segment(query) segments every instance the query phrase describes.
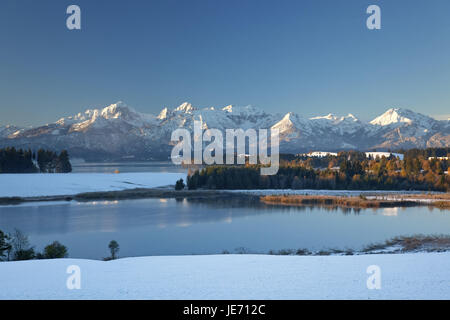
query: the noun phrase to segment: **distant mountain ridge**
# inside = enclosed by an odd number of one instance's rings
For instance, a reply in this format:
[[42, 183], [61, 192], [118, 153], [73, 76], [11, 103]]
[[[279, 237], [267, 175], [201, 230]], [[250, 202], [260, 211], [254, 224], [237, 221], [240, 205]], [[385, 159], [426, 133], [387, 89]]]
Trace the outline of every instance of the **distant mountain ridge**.
[[118, 102], [101, 109], [89, 109], [82, 113], [62, 118], [53, 123], [31, 128], [20, 128], [12, 125], [0, 127], [0, 147], [13, 146], [21, 148], [42, 148], [58, 150], [67, 149], [72, 157], [83, 158], [87, 160], [154, 159], [167, 159], [173, 146], [170, 140], [172, 131], [178, 128], [192, 129], [194, 120], [202, 120], [204, 128], [215, 128], [220, 130], [241, 128], [246, 129], [278, 128], [280, 132], [280, 151], [294, 153], [305, 152], [313, 150], [335, 151], [352, 149], [365, 150], [382, 150], [402, 148], [446, 147], [450, 146], [450, 120], [437, 120], [425, 115], [401, 108], [392, 108], [369, 122], [363, 122], [352, 114], [345, 116], [338, 116], [331, 114], [309, 118], [290, 112], [284, 115], [268, 113], [253, 106], [226, 106], [222, 108], [197, 108], [186, 102], [173, 109], [163, 108], [158, 115], [140, 113], [122, 102]]

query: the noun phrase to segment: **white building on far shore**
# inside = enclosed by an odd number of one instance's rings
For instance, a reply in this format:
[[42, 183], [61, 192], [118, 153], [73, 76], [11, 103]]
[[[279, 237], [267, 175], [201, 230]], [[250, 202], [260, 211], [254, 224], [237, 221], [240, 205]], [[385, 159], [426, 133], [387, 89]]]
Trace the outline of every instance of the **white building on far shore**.
[[[376, 157], [382, 158], [383, 156], [387, 158], [391, 156], [391, 155], [395, 157], [399, 157], [400, 160], [403, 160], [404, 157], [403, 154], [387, 152], [365, 152], [365, 154], [367, 158], [371, 157], [375, 159]], [[298, 155], [300, 156], [315, 157], [323, 158], [321, 157], [331, 156], [335, 156], [339, 155], [335, 152], [315, 151], [307, 153], [301, 154]]]
[[337, 156], [337, 153], [333, 152], [325, 152], [319, 151], [315, 151], [313, 152], [306, 153], [302, 154], [299, 154], [299, 156], [316, 157], [320, 157], [333, 156]]
[[378, 158], [376, 157], [382, 158], [383, 156], [387, 158], [391, 156], [391, 155], [395, 157], [399, 157], [400, 160], [403, 160], [404, 156], [403, 154], [387, 152], [365, 152], [366, 156], [366, 157]]

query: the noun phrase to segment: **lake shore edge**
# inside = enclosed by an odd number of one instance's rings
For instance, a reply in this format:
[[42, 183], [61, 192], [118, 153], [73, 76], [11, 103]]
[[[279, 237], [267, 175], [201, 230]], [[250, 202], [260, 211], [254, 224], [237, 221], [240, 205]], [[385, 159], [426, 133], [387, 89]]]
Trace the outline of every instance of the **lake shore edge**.
[[[23, 203], [38, 202], [71, 201], [84, 202], [106, 200], [104, 201], [143, 199], [150, 198], [166, 198], [209, 199], [213, 198], [254, 199], [270, 205], [297, 206], [332, 206], [346, 208], [383, 208], [402, 207], [427, 206], [445, 209], [450, 209], [450, 193], [434, 194], [416, 194], [398, 193], [392, 194], [387, 190], [374, 190], [375, 195], [366, 194], [358, 196], [336, 195], [328, 195], [324, 194], [312, 195], [297, 195], [291, 194], [265, 195], [261, 195], [244, 190], [241, 192], [234, 190], [210, 190], [206, 189], [188, 190], [176, 190], [166, 187], [157, 187], [155, 188], [141, 188], [107, 191], [101, 191], [85, 192], [69, 195], [27, 196], [0, 197], [0, 205], [18, 205]], [[329, 190], [323, 190], [324, 193]]]
[[188, 198], [192, 199], [213, 198], [252, 198], [259, 199], [259, 197], [255, 195], [250, 195], [224, 191], [210, 190], [176, 190], [165, 188], [137, 188], [135, 189], [130, 189], [114, 191], [103, 191], [85, 192], [72, 195], [41, 196], [23, 197], [0, 197], [0, 205], [15, 205], [30, 202], [42, 202], [65, 201], [77, 201], [81, 202], [105, 200], [127, 200], [153, 198]]

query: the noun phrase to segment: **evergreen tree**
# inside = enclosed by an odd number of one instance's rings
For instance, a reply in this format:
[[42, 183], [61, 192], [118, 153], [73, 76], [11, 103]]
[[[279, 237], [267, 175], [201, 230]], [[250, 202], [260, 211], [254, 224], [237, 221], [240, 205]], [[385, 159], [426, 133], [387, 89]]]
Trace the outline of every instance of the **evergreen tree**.
[[71, 164], [69, 160], [69, 156], [67, 150], [63, 150], [60, 154], [57, 159], [56, 169], [55, 171], [59, 173], [68, 173], [72, 171], [72, 169]]
[[32, 173], [38, 171], [34, 164], [32, 160], [32, 154], [30, 150], [21, 150], [23, 149], [16, 150], [14, 147], [10, 148], [0, 149], [0, 173]]
[[175, 190], [180, 191], [178, 190], [182, 190], [186, 187], [185, 186], [183, 179], [178, 179], [180, 180], [176, 181], [175, 188]]
[[66, 258], [68, 255], [67, 248], [63, 245], [57, 241], [54, 241], [54, 242], [44, 248], [44, 250], [43, 254], [38, 257], [40, 258], [47, 259]]
[[111, 240], [108, 246], [108, 247], [110, 250], [111, 254], [111, 258], [112, 260], [116, 259], [116, 255], [117, 253], [120, 249], [119, 245], [115, 240]]

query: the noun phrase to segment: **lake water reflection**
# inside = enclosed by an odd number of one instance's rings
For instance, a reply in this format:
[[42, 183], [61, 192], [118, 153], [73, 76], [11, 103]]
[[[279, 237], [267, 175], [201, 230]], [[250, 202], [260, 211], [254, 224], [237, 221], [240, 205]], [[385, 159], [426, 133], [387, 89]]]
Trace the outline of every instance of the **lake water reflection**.
[[252, 201], [216, 201], [197, 201], [182, 199], [146, 199], [105, 202], [88, 202], [84, 203], [72, 202], [28, 204], [17, 206], [0, 206], [0, 230], [9, 231], [17, 228], [28, 234], [31, 242], [39, 250], [52, 241], [57, 240], [66, 245], [69, 250], [70, 257], [99, 259], [108, 255], [107, 245], [112, 238], [120, 243], [120, 256], [195, 254], [221, 253], [224, 249], [233, 253], [236, 248], [245, 247], [251, 252], [266, 253], [270, 250], [306, 248], [313, 250], [332, 248], [349, 248], [358, 249], [370, 243], [379, 242], [398, 235], [425, 234], [450, 234], [450, 212], [425, 207], [349, 210], [309, 207], [287, 207], [271, 206]]

